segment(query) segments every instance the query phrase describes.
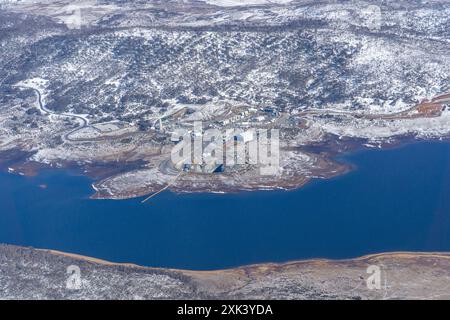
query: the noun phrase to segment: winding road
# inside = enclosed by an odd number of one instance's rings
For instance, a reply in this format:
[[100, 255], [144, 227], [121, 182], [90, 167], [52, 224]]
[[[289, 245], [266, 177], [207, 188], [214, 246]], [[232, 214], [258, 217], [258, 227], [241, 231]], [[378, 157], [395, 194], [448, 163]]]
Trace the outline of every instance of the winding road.
[[61, 113], [55, 112], [45, 107], [45, 106], [42, 101], [42, 96], [41, 92], [37, 89], [33, 87], [29, 87], [25, 86], [21, 85], [23, 86], [16, 86], [19, 88], [25, 89], [29, 89], [33, 90], [36, 94], [37, 96], [37, 100], [39, 107], [39, 109], [43, 112], [47, 114], [52, 115], [69, 118], [71, 119], [75, 118], [80, 121], [80, 126], [74, 129], [67, 133], [62, 136], [63, 140], [65, 140], [71, 142], [75, 142], [78, 140], [71, 139], [69, 136], [74, 133], [89, 126], [89, 120], [86, 118], [82, 116], [76, 114], [66, 113]]

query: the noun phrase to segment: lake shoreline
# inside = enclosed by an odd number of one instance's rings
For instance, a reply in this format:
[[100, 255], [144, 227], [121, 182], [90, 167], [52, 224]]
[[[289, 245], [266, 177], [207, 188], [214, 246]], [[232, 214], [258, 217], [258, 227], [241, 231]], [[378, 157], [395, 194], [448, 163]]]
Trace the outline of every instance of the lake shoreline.
[[290, 265], [307, 264], [334, 262], [356, 262], [381, 257], [390, 257], [394, 258], [399, 257], [434, 257], [450, 259], [450, 251], [446, 252], [397, 251], [374, 253], [352, 258], [341, 259], [319, 258], [302, 259], [283, 262], [264, 262], [253, 264], [243, 265], [224, 269], [204, 270], [179, 269], [175, 268], [164, 268], [140, 265], [132, 263], [114, 262], [88, 256], [72, 253], [64, 252], [56, 250], [32, 247], [32, 249], [56, 255], [63, 256], [98, 264], [110, 266], [114, 266], [136, 268], [152, 270], [165, 270], [194, 273], [211, 273], [236, 270], [248, 268], [262, 268], [270, 266], [273, 267], [286, 267]]
[[[237, 186], [229, 187], [220, 187], [216, 189], [201, 188], [189, 190], [173, 186], [167, 188], [177, 194], [213, 193], [220, 194], [235, 194], [243, 192], [272, 191], [278, 190], [289, 191], [294, 191], [302, 188], [318, 178], [325, 180], [345, 175], [357, 169], [354, 165], [344, 160], [345, 158], [361, 152], [375, 150], [391, 150], [417, 143], [429, 142], [433, 143], [440, 142], [445, 143], [450, 141], [450, 137], [442, 137], [438, 139], [418, 139], [413, 136], [399, 136], [386, 141], [379, 142], [378, 146], [361, 139], [341, 139], [335, 138], [316, 145], [300, 147], [299, 149], [314, 154], [320, 154], [320, 158], [325, 162], [324, 169], [320, 170], [317, 177], [298, 177], [286, 182], [263, 185], [256, 185], [250, 188]], [[163, 187], [149, 191], [147, 186], [141, 190], [137, 187], [134, 192], [115, 195], [111, 194], [105, 194], [97, 185], [118, 175], [133, 170], [145, 167], [145, 161], [92, 163], [65, 162], [51, 163], [42, 163], [26, 160], [34, 154], [17, 149], [0, 152], [0, 171], [31, 177], [38, 175], [40, 171], [55, 170], [64, 170], [74, 175], [85, 176], [92, 180], [92, 192], [91, 199], [104, 200], [124, 200], [143, 197], [156, 192]]]
[[[232, 269], [205, 271], [151, 268], [105, 262], [92, 258], [58, 252], [0, 244], [0, 260], [2, 264], [0, 279], [4, 289], [0, 293], [0, 299], [134, 299], [144, 300], [165, 299], [187, 299], [191, 300], [218, 299], [267, 299], [288, 300], [299, 299], [332, 300], [340, 299], [353, 300], [426, 299], [450, 299], [449, 288], [450, 253], [434, 253], [400, 252], [365, 256], [349, 260], [318, 260], [298, 261], [282, 264], [263, 264], [244, 266]], [[79, 270], [81, 285], [75, 290], [67, 286], [70, 276], [67, 272], [68, 268]], [[369, 286], [373, 267], [379, 267], [381, 280], [384, 285], [379, 288]], [[124, 290], [117, 290], [118, 286]], [[410, 279], [421, 280], [416, 282]]]
[[388, 150], [368, 150], [354, 151], [338, 160], [353, 168], [351, 173], [326, 180], [317, 178], [300, 189], [217, 194], [205, 193], [192, 193], [180, 194], [167, 190], [146, 205], [141, 204], [139, 198], [117, 201], [109, 200], [91, 200], [91, 180], [83, 175], [63, 169], [41, 171], [40, 175], [28, 178], [3, 173], [0, 183], [5, 185], [6, 193], [0, 203], [4, 215], [0, 217], [0, 243], [46, 248], [104, 260], [160, 268], [202, 270], [214, 270], [268, 263], [281, 264], [292, 261], [319, 259], [343, 260], [380, 252], [412, 251], [423, 252], [448, 252], [448, 224], [444, 214], [449, 202], [442, 198], [440, 206], [436, 210], [436, 195], [444, 194], [447, 187], [441, 183], [448, 181], [446, 167], [450, 143], [423, 142]]

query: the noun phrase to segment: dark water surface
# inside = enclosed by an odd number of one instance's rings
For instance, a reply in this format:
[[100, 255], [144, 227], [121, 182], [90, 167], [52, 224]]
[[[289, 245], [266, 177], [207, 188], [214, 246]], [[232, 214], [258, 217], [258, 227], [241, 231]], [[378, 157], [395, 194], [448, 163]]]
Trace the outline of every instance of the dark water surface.
[[25, 177], [4, 173], [0, 174], [0, 242], [5, 243], [66, 251], [118, 262], [130, 262], [148, 266], [196, 269], [216, 269], [261, 262], [276, 262], [308, 258], [348, 258], [376, 252], [395, 251], [450, 251], [450, 143], [428, 143], [411, 144], [399, 149], [364, 151], [349, 156], [344, 159], [356, 165], [358, 170], [334, 179], [315, 181], [302, 189], [289, 192], [280, 191], [244, 193], [228, 195], [209, 194], [177, 195], [167, 191], [152, 199], [152, 204], [140, 204], [139, 199], [115, 201], [111, 200], [92, 200], [88, 198], [92, 192], [90, 179], [61, 171], [46, 171], [35, 177]]

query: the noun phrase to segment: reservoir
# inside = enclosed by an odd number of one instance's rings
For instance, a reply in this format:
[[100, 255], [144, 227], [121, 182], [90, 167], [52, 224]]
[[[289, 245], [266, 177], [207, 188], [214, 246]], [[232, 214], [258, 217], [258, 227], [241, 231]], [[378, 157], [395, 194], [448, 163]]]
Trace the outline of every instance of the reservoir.
[[351, 258], [367, 254], [391, 251], [450, 251], [450, 143], [421, 142], [389, 150], [364, 150], [339, 159], [353, 164], [356, 169], [348, 174], [328, 180], [315, 180], [302, 189], [291, 191], [246, 192], [235, 194], [175, 194], [167, 191], [152, 199], [151, 203], [141, 204], [140, 199], [122, 200], [91, 200], [91, 179], [61, 170], [47, 170], [32, 178], [5, 173], [0, 173], [0, 243], [58, 250], [90, 256], [116, 262], [128, 262], [148, 266], [203, 270], [218, 269], [263, 262], [281, 262], [311, 258]]

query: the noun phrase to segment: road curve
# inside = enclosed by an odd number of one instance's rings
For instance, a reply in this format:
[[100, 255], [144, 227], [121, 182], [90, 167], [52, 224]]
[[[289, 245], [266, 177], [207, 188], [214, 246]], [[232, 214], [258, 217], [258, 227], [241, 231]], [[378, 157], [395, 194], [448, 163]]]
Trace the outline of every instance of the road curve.
[[76, 140], [71, 139], [69, 136], [77, 131], [78, 131], [85, 128], [89, 125], [89, 120], [79, 115], [66, 113], [61, 113], [55, 112], [45, 107], [45, 106], [42, 101], [42, 96], [41, 92], [37, 89], [32, 87], [22, 86], [16, 86], [23, 89], [29, 89], [33, 90], [36, 94], [37, 96], [37, 100], [39, 107], [41, 111], [47, 114], [53, 115], [70, 118], [75, 118], [80, 121], [80, 126], [79, 126], [73, 130], [65, 134], [62, 138], [70, 142], [75, 142]]

